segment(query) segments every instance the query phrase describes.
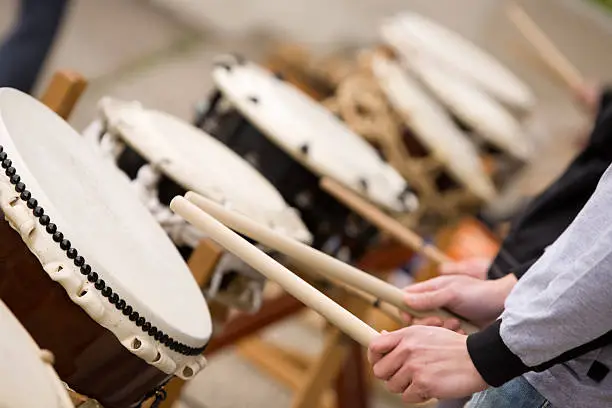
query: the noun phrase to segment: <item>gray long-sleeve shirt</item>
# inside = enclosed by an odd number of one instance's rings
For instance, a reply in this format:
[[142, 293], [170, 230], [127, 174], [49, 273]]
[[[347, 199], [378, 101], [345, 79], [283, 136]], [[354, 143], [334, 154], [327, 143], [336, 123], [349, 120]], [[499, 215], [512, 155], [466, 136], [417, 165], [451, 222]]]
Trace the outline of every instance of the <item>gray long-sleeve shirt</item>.
[[[521, 373], [541, 367], [567, 353], [605, 335], [612, 330], [612, 167], [608, 167], [593, 195], [572, 223], [520, 280], [506, 301], [505, 310], [497, 324], [467, 340], [470, 353], [476, 366], [490, 384], [510, 379], [504, 376], [504, 371]], [[556, 407], [612, 407], [612, 374], [607, 374], [612, 367], [612, 346], [605, 346], [542, 371], [525, 373], [525, 378]]]

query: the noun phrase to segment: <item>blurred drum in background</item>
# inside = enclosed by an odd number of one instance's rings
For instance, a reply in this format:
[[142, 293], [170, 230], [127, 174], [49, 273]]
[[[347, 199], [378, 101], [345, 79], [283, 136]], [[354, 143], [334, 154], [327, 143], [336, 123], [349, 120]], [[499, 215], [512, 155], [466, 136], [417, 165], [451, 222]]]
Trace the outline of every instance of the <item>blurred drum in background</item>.
[[411, 12], [405, 12], [393, 16], [383, 23], [380, 30], [383, 41], [394, 49], [404, 61], [409, 61], [416, 56], [426, 56], [440, 66], [454, 72], [509, 107], [519, 112], [529, 112], [535, 104], [535, 98], [529, 87], [507, 68], [487, 52], [453, 31], [428, 19], [421, 15]]
[[0, 367], [0, 405], [4, 408], [74, 408], [64, 385], [59, 378], [53, 368], [53, 354], [49, 351], [40, 349], [36, 343], [3, 302], [0, 301], [0, 352], [3, 361]]
[[358, 258], [376, 237], [376, 230], [319, 188], [320, 177], [331, 177], [389, 212], [402, 214], [414, 211], [418, 206], [418, 200], [404, 179], [379, 156], [377, 152], [324, 107], [293, 86], [276, 77], [273, 73], [255, 64], [234, 56], [226, 56], [219, 59], [213, 73], [216, 88], [207, 109], [196, 120], [202, 127], [251, 163], [278, 189], [287, 202], [299, 209], [306, 225], [313, 234], [313, 246], [349, 261]]
[[[143, 202], [187, 258], [204, 236], [170, 210], [168, 206], [172, 198], [191, 189], [279, 232], [303, 242], [310, 242], [311, 235], [303, 223], [298, 212], [287, 204], [274, 186], [247, 162], [217, 140], [194, 126], [166, 113], [144, 108], [139, 102], [128, 102], [106, 97], [99, 102], [99, 119], [93, 122], [84, 132], [85, 138], [127, 176]], [[224, 253], [204, 291], [208, 297], [245, 311], [255, 311], [261, 306], [264, 277], [230, 254]]]
[[477, 147], [481, 156], [485, 159], [490, 159], [493, 166], [492, 175], [497, 186], [501, 186], [527, 162], [532, 155], [533, 144], [527, 138], [518, 120], [499, 102], [454, 72], [444, 68], [425, 56], [417, 55], [411, 58], [403, 60], [407, 69], [424, 84], [427, 88], [447, 109], [451, 116], [458, 125], [472, 140]]
[[3, 171], [0, 177], [0, 205], [3, 222], [0, 222], [0, 297], [41, 347], [54, 351], [56, 371], [70, 387], [80, 394], [99, 401], [106, 408], [135, 408], [145, 399], [162, 393], [161, 389], [172, 376], [191, 379], [206, 365], [201, 355], [211, 335], [211, 321], [206, 303], [189, 270], [176, 248], [118, 171], [105, 160], [62, 119], [38, 101], [23, 93], [7, 88], [0, 90], [0, 161]]
[[474, 144], [454, 121], [442, 105], [435, 100], [418, 80], [410, 75], [391, 53], [383, 48], [362, 53], [360, 65], [361, 69], [357, 71], [340, 84], [334, 97], [325, 104], [346, 121], [349, 126], [376, 147], [410, 184], [418, 194], [421, 204], [418, 211], [403, 217], [403, 221], [409, 226], [427, 230], [434, 230], [439, 226], [456, 219], [463, 214], [476, 212], [483, 202], [487, 202], [495, 196], [495, 188]]

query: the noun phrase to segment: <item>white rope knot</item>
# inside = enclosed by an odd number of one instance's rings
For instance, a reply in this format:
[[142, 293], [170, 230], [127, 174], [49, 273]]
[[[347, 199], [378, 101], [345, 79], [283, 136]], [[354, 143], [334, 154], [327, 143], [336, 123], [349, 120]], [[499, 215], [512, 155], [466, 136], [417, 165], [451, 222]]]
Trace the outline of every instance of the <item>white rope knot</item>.
[[177, 246], [182, 246], [186, 245], [192, 248], [197, 247], [198, 243], [205, 235], [201, 233], [188, 223], [181, 217], [171, 211], [169, 207], [161, 203], [158, 198], [158, 183], [161, 177], [161, 172], [148, 164], [143, 166], [138, 170], [136, 178], [130, 182], [141, 200], [160, 225], [170, 237]]

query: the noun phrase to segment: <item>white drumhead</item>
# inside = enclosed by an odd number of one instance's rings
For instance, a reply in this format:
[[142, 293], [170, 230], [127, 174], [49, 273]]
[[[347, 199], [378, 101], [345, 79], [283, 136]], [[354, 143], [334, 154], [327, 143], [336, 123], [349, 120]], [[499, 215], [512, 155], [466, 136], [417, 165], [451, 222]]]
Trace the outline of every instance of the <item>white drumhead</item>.
[[[278, 79], [268, 71], [253, 63], [239, 62], [231, 57], [214, 69], [213, 78], [218, 88], [237, 109], [267, 137], [316, 174], [333, 178], [379, 205], [393, 211], [412, 211], [418, 206], [416, 197], [411, 193], [406, 193], [408, 187], [404, 179], [389, 164], [384, 161], [370, 145], [347, 127], [327, 109], [294, 87]], [[302, 151], [307, 145], [307, 154]]]
[[444, 68], [423, 55], [417, 55], [405, 61], [416, 75], [438, 98], [454, 115], [475, 130], [479, 135], [499, 148], [520, 159], [525, 160], [530, 156], [532, 146], [524, 135], [519, 123], [505, 108], [494, 99], [456, 73]]
[[72, 403], [64, 386], [53, 369], [50, 362], [43, 361], [42, 351], [27, 332], [9, 310], [4, 303], [0, 301], [0, 407], [5, 408], [73, 408]]
[[485, 172], [479, 156], [475, 147], [456, 125], [446, 111], [433, 99], [426, 92], [414, 78], [398, 63], [380, 55], [375, 55], [372, 61], [372, 69], [390, 103], [405, 120], [421, 143], [428, 148], [432, 155], [446, 165], [451, 176], [464, 185], [480, 198], [487, 201], [493, 198], [495, 194], [495, 189], [492, 182]]
[[409, 60], [419, 54], [426, 54], [433, 58], [443, 66], [456, 71], [501, 101], [511, 106], [525, 110], [529, 110], [535, 103], [534, 97], [531, 91], [520, 79], [493, 57], [477, 46], [458, 34], [415, 13], [405, 12], [388, 19], [381, 27], [381, 33], [383, 40], [393, 47], [404, 59]]
[[232, 209], [301, 241], [307, 242], [311, 240], [311, 235], [301, 220], [298, 213], [290, 208], [276, 188], [245, 160], [216, 139], [192, 125], [164, 112], [145, 109], [137, 102], [127, 102], [105, 97], [100, 103], [103, 118], [112, 131], [147, 160], [184, 188], [204, 195]]
[[[51, 220], [106, 283], [137, 312], [158, 328], [179, 342], [197, 348], [205, 345], [211, 334], [211, 321], [206, 303], [191, 273], [172, 242], [133, 192], [125, 176], [104, 159], [69, 125], [34, 98], [13, 89], [3, 88], [0, 92], [0, 142], [21, 178]], [[100, 305], [106, 310], [98, 316], [93, 309], [87, 311], [123, 340], [130, 337], [123, 331], [126, 326], [143, 336], [142, 330], [127, 319], [117, 321], [112, 312], [115, 308], [106, 301]], [[59, 246], [40, 231], [40, 236], [34, 235], [31, 240], [23, 238], [40, 260], [50, 257]], [[68, 292], [82, 276], [70, 276], [60, 282]], [[181, 356], [161, 347], [162, 354], [167, 351], [172, 358]], [[70, 269], [72, 263], [65, 254], [66, 268]]]

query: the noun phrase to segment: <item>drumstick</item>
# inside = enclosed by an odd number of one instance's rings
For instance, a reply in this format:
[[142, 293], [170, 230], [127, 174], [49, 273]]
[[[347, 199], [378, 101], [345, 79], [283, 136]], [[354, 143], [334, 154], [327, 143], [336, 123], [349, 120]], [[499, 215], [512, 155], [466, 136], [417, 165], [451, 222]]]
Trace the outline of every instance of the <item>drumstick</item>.
[[222, 246], [268, 278], [278, 283], [289, 293], [309, 307], [316, 311], [350, 337], [365, 347], [379, 334], [372, 328], [300, 278], [275, 260], [234, 232], [198, 207], [182, 197], [175, 197], [170, 204], [171, 209]]
[[[388, 303], [383, 301], [372, 295], [361, 290], [353, 288], [338, 280], [325, 277], [323, 280], [323, 284], [335, 287], [350, 296], [358, 298], [376, 308], [382, 313], [397, 323], [402, 324], [404, 323], [400, 316], [399, 317], [398, 309]], [[292, 264], [300, 271], [305, 271], [310, 270], [310, 268], [298, 262], [292, 261]], [[317, 275], [317, 272], [309, 271], [309, 275]]]
[[585, 81], [578, 69], [565, 57], [542, 30], [537, 25], [525, 11], [524, 9], [514, 2], [510, 2], [507, 8], [507, 13], [509, 18], [523, 35], [537, 51], [548, 67], [554, 72], [573, 90], [581, 86]]
[[[193, 192], [188, 192], [184, 197], [234, 230], [249, 237], [270, 248], [280, 252], [302, 264], [309, 265], [308, 270], [343, 282], [362, 291], [369, 293], [386, 302], [416, 317], [438, 316], [444, 318], [459, 318], [448, 311], [439, 310], [424, 312], [411, 309], [404, 302], [404, 293], [401, 289], [298, 241], [287, 237], [240, 214], [226, 209], [212, 200]], [[462, 328], [467, 334], [478, 330], [475, 326], [462, 320]]]
[[360, 197], [351, 191], [330, 178], [323, 177], [320, 182], [321, 188], [361, 216], [367, 221], [373, 224], [390, 235], [399, 242], [412, 249], [423, 254], [431, 261], [435, 263], [440, 264], [453, 261], [449, 257], [436, 247], [427, 243], [417, 234], [404, 226], [399, 222], [386, 214], [378, 208]]

